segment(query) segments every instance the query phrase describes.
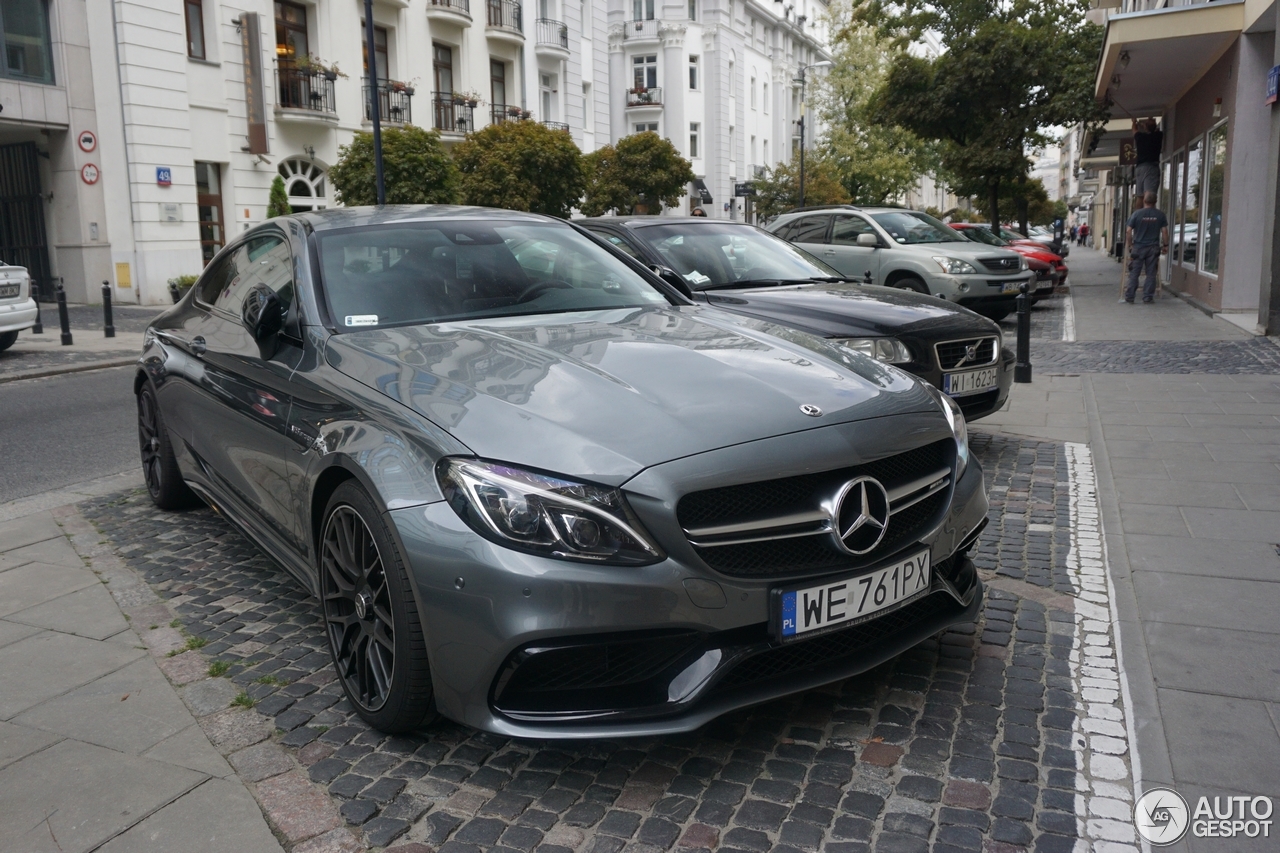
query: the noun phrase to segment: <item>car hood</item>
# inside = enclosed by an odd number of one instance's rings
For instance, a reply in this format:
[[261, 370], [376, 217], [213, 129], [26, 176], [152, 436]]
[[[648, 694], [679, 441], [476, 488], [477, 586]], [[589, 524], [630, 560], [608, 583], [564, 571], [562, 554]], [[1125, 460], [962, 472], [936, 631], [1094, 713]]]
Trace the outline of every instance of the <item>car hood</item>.
[[1044, 248], [1038, 244], [1032, 243], [1018, 243], [1013, 245], [1009, 248], [1028, 258], [1055, 265], [1061, 262], [1062, 257]]
[[910, 248], [917, 251], [928, 249], [932, 253], [940, 256], [945, 255], [967, 259], [986, 257], [990, 258], [1010, 256], [1017, 258], [1017, 253], [1008, 248], [999, 247], [978, 243], [967, 239], [961, 242], [902, 244], [897, 244], [897, 248]]
[[[650, 465], [723, 447], [833, 424], [936, 409], [938, 405], [921, 384], [907, 374], [808, 334], [712, 309], [690, 306], [615, 310], [494, 319], [350, 332], [328, 338], [326, 357], [332, 367], [408, 407], [439, 425], [479, 456], [617, 486]], [[823, 413], [818, 418], [801, 413], [801, 405], [817, 406]]]
[[806, 285], [717, 290], [704, 292], [711, 305], [771, 320], [827, 337], [887, 336], [926, 337], [946, 335], [989, 334], [996, 330], [995, 324], [967, 309], [948, 301], [925, 295], [893, 288], [852, 284], [815, 284]]

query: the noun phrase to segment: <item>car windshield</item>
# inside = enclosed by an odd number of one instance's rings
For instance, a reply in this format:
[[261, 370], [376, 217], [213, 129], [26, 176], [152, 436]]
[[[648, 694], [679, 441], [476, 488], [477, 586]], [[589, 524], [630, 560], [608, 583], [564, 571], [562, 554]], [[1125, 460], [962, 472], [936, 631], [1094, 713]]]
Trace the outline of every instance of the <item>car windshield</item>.
[[750, 225], [708, 222], [650, 226], [635, 228], [632, 233], [661, 255], [693, 288], [699, 290], [770, 283], [793, 283], [841, 278], [840, 273], [790, 243]]
[[945, 224], [931, 216], [917, 211], [896, 211], [871, 214], [872, 218], [900, 244], [912, 244], [958, 242], [966, 242], [965, 238]]
[[466, 220], [420, 222], [350, 228], [318, 233], [322, 287], [335, 323], [339, 328], [366, 328], [519, 315], [558, 313], [670, 304], [665, 295], [604, 248], [565, 225]]
[[978, 226], [976, 227], [969, 227], [959, 231], [964, 236], [974, 241], [988, 245], [1003, 247], [1009, 245], [1008, 241], [998, 237], [985, 227]]

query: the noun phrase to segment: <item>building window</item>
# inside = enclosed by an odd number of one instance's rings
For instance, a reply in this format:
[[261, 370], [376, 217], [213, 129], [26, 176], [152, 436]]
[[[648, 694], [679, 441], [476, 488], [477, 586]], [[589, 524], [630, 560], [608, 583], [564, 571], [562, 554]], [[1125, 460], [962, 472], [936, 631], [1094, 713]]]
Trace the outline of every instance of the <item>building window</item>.
[[593, 101], [591, 83], [582, 83], [582, 90], [584, 122], [586, 132], [594, 133], [595, 129], [595, 106]]
[[541, 119], [545, 121], [553, 121], [558, 119], [555, 107], [555, 100], [554, 95], [556, 91], [554, 76], [543, 72], [540, 76], [540, 95]]
[[655, 16], [655, 4], [654, 0], [633, 0], [633, 20], [653, 20]]
[[202, 0], [185, 0], [184, 6], [188, 48], [188, 56], [197, 59], [206, 59]]
[[688, 19], [691, 21], [697, 21], [697, 0], [688, 0]]
[[634, 133], [651, 132], [658, 133], [658, 122], [649, 122], [647, 123], [636, 123], [634, 126]]
[[[375, 68], [377, 77], [380, 83], [386, 83], [389, 79], [388, 46], [388, 33], [386, 28], [374, 26], [374, 35], [376, 64]], [[364, 71], [367, 75], [368, 69], [368, 56], [367, 39], [363, 37], [365, 23], [361, 21], [361, 30], [362, 60]]]
[[1179, 258], [1180, 262], [1195, 269], [1202, 235], [1198, 233], [1199, 228], [1201, 192], [1203, 137], [1194, 141], [1189, 147], [1186, 158], [1182, 208], [1180, 218], [1180, 243]]
[[700, 157], [699, 146], [700, 123], [690, 123], [689, 130], [689, 154], [690, 158], [696, 158]]
[[1202, 235], [1201, 268], [1205, 273], [1217, 274], [1219, 270], [1222, 232], [1227, 124], [1224, 122], [1209, 132], [1205, 151], [1204, 212], [1200, 230]]
[[220, 185], [220, 166], [214, 163], [195, 162], [200, 244], [204, 263], [208, 264], [225, 243], [222, 199]]
[[770, 162], [769, 145], [769, 140], [765, 139], [762, 144], [763, 146], [762, 150], [763, 154], [763, 164], [767, 166]]
[[762, 102], [764, 114], [769, 114], [769, 84], [765, 81], [762, 85]]
[[327, 208], [326, 174], [323, 169], [311, 161], [299, 158], [291, 158], [281, 162], [278, 170], [285, 183], [292, 212], [296, 213]]
[[54, 83], [47, 9], [45, 0], [0, 0], [0, 41], [3, 45], [4, 56], [0, 68], [0, 76], [43, 83]]
[[750, 105], [752, 109], [757, 109], [756, 79], [753, 75], [750, 79]]
[[433, 76], [434, 90], [439, 98], [451, 98], [454, 88], [452, 58], [452, 47], [433, 42], [432, 48], [433, 60]]
[[750, 140], [750, 158], [752, 162], [752, 165], [760, 165], [760, 162], [757, 158], [757, 138], [755, 135], [751, 135]]
[[657, 87], [657, 59], [656, 55], [633, 56], [633, 84], [636, 89]]
[[689, 64], [689, 90], [694, 91], [699, 90], [699, 57], [696, 55], [690, 55], [688, 60]]
[[731, 125], [728, 129], [729, 165], [729, 170], [732, 177], [738, 176], [736, 157], [735, 132], [735, 128]]
[[506, 64], [500, 61], [490, 60], [491, 88], [491, 105], [496, 114], [505, 115], [507, 106], [506, 93]]
[[278, 61], [291, 66], [297, 58], [309, 56], [309, 45], [306, 7], [283, 0], [276, 0], [275, 5], [276, 48]]

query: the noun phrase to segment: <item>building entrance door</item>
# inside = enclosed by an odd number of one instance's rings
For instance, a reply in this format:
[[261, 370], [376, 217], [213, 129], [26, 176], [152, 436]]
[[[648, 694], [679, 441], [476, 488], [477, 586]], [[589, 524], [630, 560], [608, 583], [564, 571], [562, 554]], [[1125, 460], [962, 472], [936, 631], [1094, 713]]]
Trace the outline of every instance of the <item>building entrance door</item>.
[[8, 264], [27, 267], [33, 286], [39, 286], [39, 301], [52, 302], [55, 298], [45, 225], [37, 148], [34, 142], [0, 145], [0, 259]]

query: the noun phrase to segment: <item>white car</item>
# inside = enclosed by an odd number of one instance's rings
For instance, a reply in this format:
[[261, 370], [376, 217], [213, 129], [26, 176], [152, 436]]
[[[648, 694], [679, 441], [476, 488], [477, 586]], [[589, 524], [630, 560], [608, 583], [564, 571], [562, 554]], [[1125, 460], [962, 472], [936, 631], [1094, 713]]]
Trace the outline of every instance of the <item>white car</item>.
[[38, 312], [35, 300], [30, 295], [30, 279], [26, 268], [18, 266], [8, 266], [0, 259], [0, 351], [7, 349], [15, 343], [20, 331], [34, 327]]

